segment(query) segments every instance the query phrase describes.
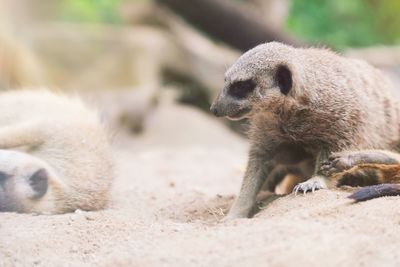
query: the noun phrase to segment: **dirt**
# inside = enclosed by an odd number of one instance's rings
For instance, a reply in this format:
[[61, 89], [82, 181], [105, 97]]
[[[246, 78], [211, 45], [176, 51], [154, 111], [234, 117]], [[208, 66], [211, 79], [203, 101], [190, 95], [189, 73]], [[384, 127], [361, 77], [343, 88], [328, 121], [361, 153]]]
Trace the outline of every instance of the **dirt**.
[[282, 197], [261, 206], [261, 210], [254, 218], [220, 222], [238, 191], [246, 163], [247, 141], [229, 131], [219, 122], [198, 111], [187, 107], [162, 105], [148, 118], [145, 134], [136, 137], [121, 131], [115, 133], [113, 144], [117, 171], [109, 209], [91, 212], [78, 211], [74, 213], [59, 215], [42, 215], [7, 213], [0, 213], [0, 266], [400, 266], [400, 208], [400, 197], [389, 197], [356, 204], [345, 197], [351, 192], [340, 190], [322, 190], [312, 194], [296, 196], [290, 195]]

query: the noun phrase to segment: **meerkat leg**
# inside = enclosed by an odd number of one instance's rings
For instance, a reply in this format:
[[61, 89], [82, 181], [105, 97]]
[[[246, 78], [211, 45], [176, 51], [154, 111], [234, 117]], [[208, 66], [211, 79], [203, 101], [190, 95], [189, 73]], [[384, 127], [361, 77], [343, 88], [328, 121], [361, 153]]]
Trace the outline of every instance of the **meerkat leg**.
[[274, 193], [279, 195], [283, 195], [290, 194], [295, 186], [299, 183], [303, 181], [311, 175], [304, 173], [300, 166], [285, 166], [279, 165], [273, 169], [267, 178], [265, 184], [261, 190], [267, 190]]
[[0, 129], [0, 149], [7, 149], [25, 146], [36, 146], [41, 144], [43, 140], [43, 127], [34, 122], [30, 122], [28, 123], [24, 123], [16, 125], [5, 126]]
[[238, 218], [247, 218], [250, 216], [256, 202], [256, 197], [264, 183], [266, 179], [267, 175], [273, 168], [270, 160], [268, 157], [262, 156], [255, 152], [251, 150], [248, 164], [243, 180], [239, 194], [230, 210], [228, 214], [223, 220], [228, 220]]
[[304, 176], [298, 173], [288, 173], [276, 187], [274, 191], [276, 195], [283, 195], [290, 194], [293, 190], [296, 185], [301, 182], [304, 181]]
[[322, 148], [318, 155], [316, 160], [315, 165], [314, 175], [308, 180], [304, 182], [300, 183], [294, 187], [293, 192], [296, 194], [300, 191], [304, 193], [305, 194], [309, 191], [313, 192], [316, 190], [322, 189], [326, 189], [328, 186], [327, 179], [324, 175], [320, 173], [320, 168], [321, 164], [327, 160], [329, 156], [330, 152], [327, 148]]
[[396, 164], [400, 163], [400, 154], [388, 151], [380, 150], [364, 150], [360, 151], [353, 151], [334, 153], [329, 157], [327, 161], [323, 162], [321, 166], [320, 172], [325, 175], [329, 177], [336, 173], [349, 169], [357, 165], [366, 163], [385, 164]]
[[274, 192], [277, 185], [280, 184], [285, 177], [289, 172], [288, 173], [288, 169], [286, 166], [278, 165], [271, 169], [271, 170], [267, 177], [264, 185], [263, 185], [261, 190], [266, 190], [272, 192]]

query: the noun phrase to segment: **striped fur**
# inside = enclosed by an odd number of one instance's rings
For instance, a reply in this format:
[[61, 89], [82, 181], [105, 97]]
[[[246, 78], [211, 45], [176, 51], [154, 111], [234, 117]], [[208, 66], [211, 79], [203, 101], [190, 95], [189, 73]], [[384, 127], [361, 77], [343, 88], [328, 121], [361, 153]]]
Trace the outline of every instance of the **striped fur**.
[[400, 164], [393, 164], [389, 165], [383, 164], [360, 164], [346, 171], [337, 174], [332, 177], [333, 181], [336, 182], [336, 186], [341, 186], [345, 185], [352, 186], [367, 186], [358, 190], [348, 197], [357, 201], [362, 201], [385, 196], [393, 196], [400, 195]]

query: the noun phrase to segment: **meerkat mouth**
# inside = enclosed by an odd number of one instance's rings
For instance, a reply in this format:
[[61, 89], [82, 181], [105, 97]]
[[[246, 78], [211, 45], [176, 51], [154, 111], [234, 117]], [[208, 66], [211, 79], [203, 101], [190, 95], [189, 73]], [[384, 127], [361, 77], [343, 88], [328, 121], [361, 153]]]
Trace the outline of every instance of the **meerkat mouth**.
[[236, 120], [241, 120], [248, 117], [249, 112], [250, 114], [251, 109], [249, 108], [245, 108], [241, 110], [240, 110], [232, 115], [228, 115], [227, 117], [229, 120], [238, 121]]

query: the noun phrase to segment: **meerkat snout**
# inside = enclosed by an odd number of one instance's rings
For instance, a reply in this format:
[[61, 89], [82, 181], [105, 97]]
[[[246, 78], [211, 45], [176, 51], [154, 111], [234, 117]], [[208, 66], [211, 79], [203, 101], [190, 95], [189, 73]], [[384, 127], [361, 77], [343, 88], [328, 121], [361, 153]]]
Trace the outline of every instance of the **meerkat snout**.
[[251, 110], [251, 106], [249, 102], [250, 97], [254, 92], [256, 87], [256, 83], [251, 79], [246, 79], [233, 82], [226, 85], [211, 106], [210, 110], [215, 116], [219, 117], [223, 117], [225, 116], [233, 120], [238, 120], [246, 117], [246, 116]]
[[11, 211], [24, 212], [27, 210], [33, 209], [37, 206], [42, 205], [42, 199], [47, 198], [50, 177], [52, 170], [45, 162], [22, 152], [6, 150], [0, 150], [0, 160], [2, 160], [0, 167], [2, 170], [0, 173], [0, 211]]
[[215, 116], [219, 117], [219, 111], [216, 105], [213, 104], [215, 103], [213, 103], [210, 108], [210, 110]]
[[26, 203], [33, 201], [38, 201], [47, 194], [48, 186], [48, 175], [46, 169], [40, 168], [32, 172], [8, 173], [0, 172], [0, 211], [17, 211], [22, 212], [26, 210]]

